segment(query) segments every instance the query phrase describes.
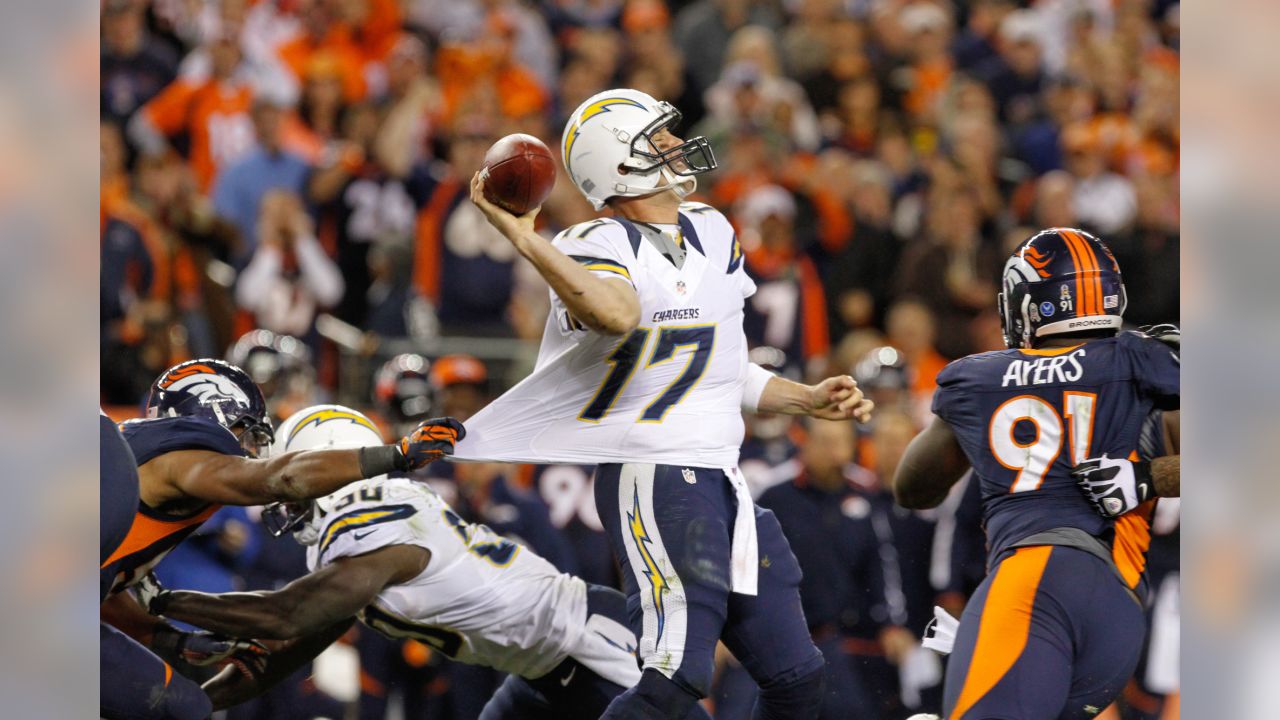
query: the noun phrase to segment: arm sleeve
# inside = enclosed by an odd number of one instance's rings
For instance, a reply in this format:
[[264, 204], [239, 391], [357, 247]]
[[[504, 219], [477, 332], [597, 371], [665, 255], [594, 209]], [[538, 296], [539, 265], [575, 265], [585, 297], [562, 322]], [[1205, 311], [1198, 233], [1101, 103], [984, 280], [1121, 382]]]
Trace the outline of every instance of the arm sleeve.
[[[625, 230], [619, 223], [609, 220], [601, 219], [567, 228], [551, 242], [556, 248], [584, 266], [596, 276], [608, 279], [623, 280], [635, 287], [635, 272], [637, 265]], [[574, 336], [585, 334], [589, 330], [570, 315], [564, 304], [553, 290], [549, 290], [551, 301], [551, 313], [561, 334]]]
[[272, 247], [260, 246], [254, 254], [248, 266], [241, 272], [236, 286], [235, 295], [236, 302], [240, 307], [254, 311], [265, 298], [272, 281], [280, 277], [283, 260], [281, 251]]
[[320, 307], [332, 307], [342, 300], [345, 289], [345, 285], [340, 269], [326, 254], [315, 237], [309, 235], [296, 239], [295, 248], [303, 281], [307, 287], [315, 296]]
[[756, 412], [761, 398], [768, 383], [775, 376], [772, 372], [755, 363], [748, 363], [746, 383], [744, 387], [741, 405], [745, 411]]

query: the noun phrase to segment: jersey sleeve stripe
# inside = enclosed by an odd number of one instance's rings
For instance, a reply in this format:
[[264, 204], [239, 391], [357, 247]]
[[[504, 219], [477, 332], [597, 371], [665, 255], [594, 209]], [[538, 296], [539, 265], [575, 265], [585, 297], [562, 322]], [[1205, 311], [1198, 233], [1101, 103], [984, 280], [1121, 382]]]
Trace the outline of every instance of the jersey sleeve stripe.
[[413, 506], [405, 504], [399, 504], [370, 509], [353, 511], [339, 517], [330, 523], [326, 529], [320, 545], [319, 553], [323, 554], [338, 537], [356, 529], [407, 518], [413, 515], [417, 512]]
[[615, 261], [603, 258], [598, 258], [586, 256], [571, 255], [570, 258], [581, 264], [588, 270], [609, 272], [631, 280], [630, 274], [627, 268], [623, 265]]

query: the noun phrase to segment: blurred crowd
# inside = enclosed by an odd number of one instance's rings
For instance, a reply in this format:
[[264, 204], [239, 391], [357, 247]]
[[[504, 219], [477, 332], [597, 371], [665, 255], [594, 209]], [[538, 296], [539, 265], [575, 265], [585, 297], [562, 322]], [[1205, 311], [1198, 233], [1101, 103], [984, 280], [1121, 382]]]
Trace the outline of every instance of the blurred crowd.
[[[1076, 226], [1095, 232], [1113, 248], [1125, 276], [1132, 324], [1179, 321], [1179, 5], [1163, 0], [103, 0], [101, 50], [101, 384], [104, 404], [134, 413], [150, 382], [167, 366], [195, 356], [229, 357], [262, 383], [280, 418], [311, 402], [334, 399], [374, 409], [387, 430], [428, 413], [466, 417], [508, 386], [521, 357], [438, 356], [442, 341], [467, 338], [538, 342], [549, 302], [545, 285], [467, 199], [467, 183], [491, 143], [510, 132], [530, 132], [556, 150], [566, 116], [585, 98], [608, 87], [632, 87], [677, 104], [684, 114], [683, 134], [708, 136], [720, 164], [694, 196], [722, 210], [737, 227], [758, 292], [746, 303], [754, 360], [796, 379], [851, 372], [882, 408], [872, 426], [798, 425], [785, 418], [751, 417], [741, 463], [760, 502], [778, 513], [805, 571], [805, 614], [838, 679], [840, 718], [893, 719], [938, 706], [940, 667], [917, 643], [935, 602], [956, 611], [984, 573], [977, 496], [962, 487], [936, 512], [895, 509], [884, 487], [911, 435], [928, 419], [935, 374], [953, 357], [1002, 347], [995, 300], [1002, 261], [1015, 244], [1043, 226]], [[594, 582], [618, 584], [591, 497], [590, 467], [442, 466], [429, 478], [466, 516], [522, 538], [556, 565]], [[494, 685], [493, 672], [448, 664], [420, 643], [391, 643], [360, 635], [362, 717], [382, 718], [390, 702], [405, 717], [472, 718]], [[252, 511], [226, 510], [166, 562], [166, 585], [217, 590], [276, 586], [304, 570], [297, 545], [264, 536]], [[326, 694], [303, 679], [233, 717], [312, 717], [325, 714]], [[537, 223], [548, 236], [594, 215], [562, 171]], [[717, 718], [747, 717], [751, 683], [726, 656], [715, 696]], [[1177, 682], [1137, 679], [1129, 703], [1154, 718]]]

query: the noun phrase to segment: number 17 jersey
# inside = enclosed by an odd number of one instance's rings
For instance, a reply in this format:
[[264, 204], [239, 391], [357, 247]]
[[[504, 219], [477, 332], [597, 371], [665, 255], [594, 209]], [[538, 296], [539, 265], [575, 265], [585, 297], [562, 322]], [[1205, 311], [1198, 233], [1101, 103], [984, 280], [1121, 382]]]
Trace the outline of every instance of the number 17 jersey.
[[642, 308], [638, 327], [626, 337], [605, 335], [586, 329], [554, 294], [534, 372], [466, 422], [468, 435], [456, 448], [455, 459], [565, 464], [589, 464], [635, 462], [710, 468], [735, 468], [744, 431], [741, 407], [747, 376], [747, 344], [743, 326], [744, 300], [756, 291], [743, 267], [742, 252], [732, 227], [717, 210], [698, 203], [681, 204], [676, 225], [660, 226], [603, 218], [569, 228], [554, 239], [555, 246], [595, 275], [633, 286]]
[[1178, 356], [1167, 345], [1139, 333], [1125, 332], [1113, 337], [1064, 348], [989, 352], [956, 360], [939, 373], [933, 409], [953, 430], [980, 481], [989, 563], [1031, 535], [1059, 528], [1077, 528], [1110, 544], [1117, 567], [1131, 587], [1136, 585], [1145, 567], [1145, 552], [1149, 544], [1149, 518], [1154, 503], [1149, 503], [1113, 521], [1099, 516], [1069, 473], [1076, 463], [1095, 456], [1136, 459], [1143, 424], [1152, 409], [1173, 410], [1179, 407], [1180, 377]]

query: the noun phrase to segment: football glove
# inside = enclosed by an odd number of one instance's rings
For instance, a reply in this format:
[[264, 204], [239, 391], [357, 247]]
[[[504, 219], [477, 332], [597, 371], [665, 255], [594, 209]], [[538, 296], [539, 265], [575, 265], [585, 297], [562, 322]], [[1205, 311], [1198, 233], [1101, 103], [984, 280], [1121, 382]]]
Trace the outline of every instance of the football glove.
[[462, 423], [451, 417], [429, 419], [420, 423], [414, 431], [400, 440], [398, 446], [405, 466], [400, 469], [409, 470], [416, 470], [453, 453], [455, 444], [466, 436], [466, 431]]
[[1107, 458], [1105, 454], [1100, 457], [1087, 459], [1073, 467], [1072, 474], [1090, 502], [1103, 517], [1114, 518], [1132, 510], [1155, 495], [1149, 462]]
[[152, 642], [153, 649], [163, 658], [175, 658], [194, 666], [231, 665], [250, 678], [265, 670], [269, 651], [262, 644], [252, 640], [242, 640], [204, 631], [184, 632], [171, 627], [163, 627], [155, 631]]
[[170, 594], [170, 591], [163, 587], [154, 574], [149, 572], [133, 585], [132, 589], [139, 602], [151, 615], [162, 615]]
[[1139, 331], [1167, 345], [1176, 352], [1180, 350], [1180, 330], [1178, 326], [1168, 323], [1140, 327]]

